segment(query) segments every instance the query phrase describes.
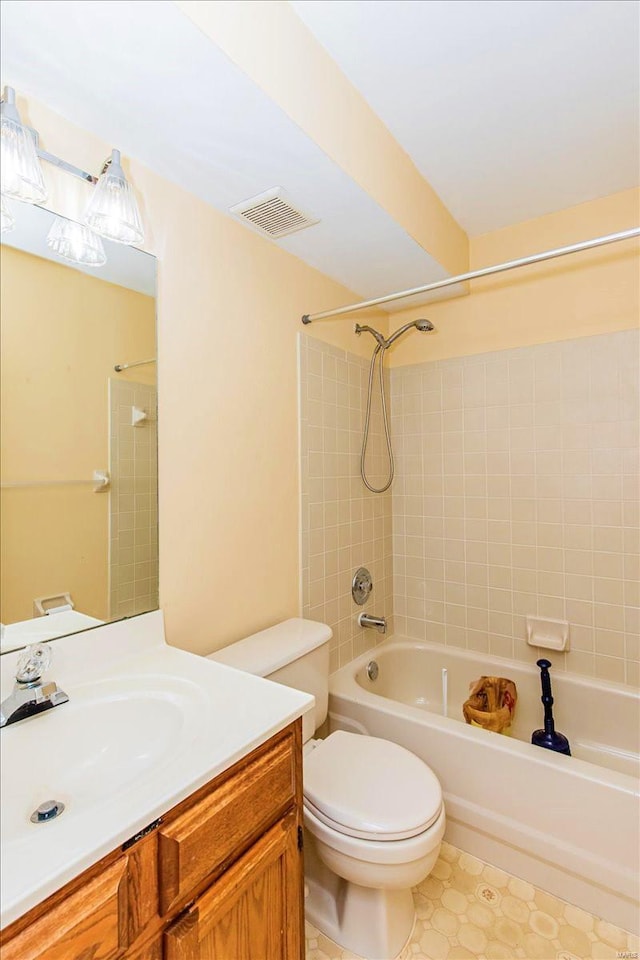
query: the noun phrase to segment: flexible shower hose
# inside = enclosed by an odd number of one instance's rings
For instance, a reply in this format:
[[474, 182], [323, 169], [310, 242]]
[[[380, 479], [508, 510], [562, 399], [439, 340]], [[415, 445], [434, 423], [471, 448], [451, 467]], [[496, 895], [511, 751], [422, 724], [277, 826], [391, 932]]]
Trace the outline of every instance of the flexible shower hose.
[[[367, 403], [360, 465], [361, 477], [366, 487], [373, 493], [383, 493], [390, 487], [394, 477], [395, 468], [386, 400], [384, 381], [384, 358], [386, 345], [378, 343], [372, 356], [369, 374]], [[381, 401], [384, 429], [389, 461], [389, 474], [386, 483], [380, 487], [375, 487], [369, 481], [366, 475], [365, 462], [369, 433], [372, 398], [373, 381], [375, 373], [375, 365], [379, 354], [379, 373]]]

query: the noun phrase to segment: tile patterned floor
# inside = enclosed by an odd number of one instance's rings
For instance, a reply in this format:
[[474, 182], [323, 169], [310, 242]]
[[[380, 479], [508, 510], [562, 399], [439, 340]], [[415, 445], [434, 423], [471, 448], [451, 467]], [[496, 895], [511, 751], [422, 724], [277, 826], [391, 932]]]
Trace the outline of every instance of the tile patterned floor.
[[[638, 938], [489, 865], [444, 842], [440, 857], [432, 873], [414, 892], [417, 920], [412, 939], [398, 960], [618, 960], [638, 958]], [[307, 922], [307, 960], [362, 960], [334, 943]]]

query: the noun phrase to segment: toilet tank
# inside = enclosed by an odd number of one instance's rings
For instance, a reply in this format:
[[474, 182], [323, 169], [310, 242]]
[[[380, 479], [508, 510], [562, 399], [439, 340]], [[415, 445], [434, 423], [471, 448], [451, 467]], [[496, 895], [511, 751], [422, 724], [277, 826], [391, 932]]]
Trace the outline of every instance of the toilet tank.
[[221, 649], [209, 655], [210, 659], [268, 679], [313, 695], [315, 699], [315, 710], [309, 712], [303, 716], [303, 742], [309, 740], [326, 719], [328, 707], [329, 657], [329, 642], [332, 636], [331, 628], [326, 624], [300, 618], [291, 618]]

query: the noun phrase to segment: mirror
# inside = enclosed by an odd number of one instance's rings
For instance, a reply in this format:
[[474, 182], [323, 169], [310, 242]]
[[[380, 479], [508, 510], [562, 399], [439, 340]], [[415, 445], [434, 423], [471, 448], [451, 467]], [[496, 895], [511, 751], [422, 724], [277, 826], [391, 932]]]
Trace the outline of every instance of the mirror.
[[14, 203], [15, 228], [1, 237], [1, 279], [0, 588], [1, 652], [158, 608], [157, 418], [155, 297], [156, 293], [156, 258], [137, 249], [104, 240], [107, 261], [102, 267], [83, 267], [58, 257], [45, 242], [56, 215], [30, 204]]

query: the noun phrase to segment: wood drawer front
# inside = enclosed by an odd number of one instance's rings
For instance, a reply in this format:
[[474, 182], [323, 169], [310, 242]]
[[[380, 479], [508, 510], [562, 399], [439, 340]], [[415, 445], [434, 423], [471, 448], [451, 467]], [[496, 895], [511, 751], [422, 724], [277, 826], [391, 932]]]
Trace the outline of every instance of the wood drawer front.
[[113, 960], [123, 955], [128, 945], [127, 887], [128, 883], [128, 856], [123, 856], [56, 906], [48, 909], [21, 932], [2, 944], [2, 960]]
[[274, 822], [295, 801], [295, 744], [293, 734], [289, 734], [252, 758], [213, 789], [212, 794], [197, 802], [174, 820], [159, 828], [160, 905], [163, 916], [189, 896], [209, 875], [225, 867]]
[[194, 960], [200, 958], [228, 958], [247, 960], [250, 956], [260, 960], [301, 960], [303, 951], [302, 874], [302, 855], [297, 842], [297, 814], [292, 810], [263, 836], [192, 904], [164, 934], [165, 960]]

